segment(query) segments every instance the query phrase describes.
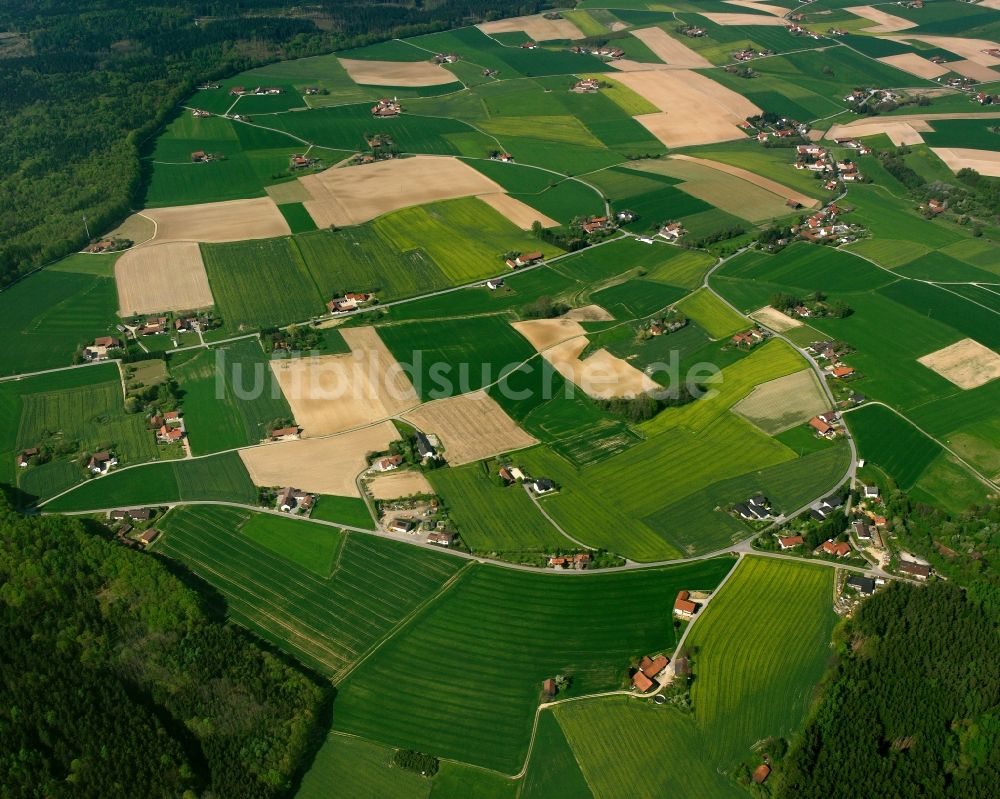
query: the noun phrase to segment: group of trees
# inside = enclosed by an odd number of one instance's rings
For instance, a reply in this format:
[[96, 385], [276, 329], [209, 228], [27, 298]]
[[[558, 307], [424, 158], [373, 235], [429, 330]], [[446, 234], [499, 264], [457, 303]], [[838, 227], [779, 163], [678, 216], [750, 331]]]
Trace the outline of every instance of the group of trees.
[[201, 81], [219, 78], [276, 59], [314, 55], [400, 36], [431, 32], [491, 17], [533, 13], [544, 4], [527, 0], [445, 0], [433, 3], [389, 4], [368, 0], [320, 0], [307, 8], [287, 0], [243, 0], [239, 2], [180, 0], [167, 4], [153, 0], [48, 0], [43, 4], [7, 3], [0, 7], [0, 30], [22, 35], [24, 44], [9, 57], [0, 59], [0, 85], [4, 86], [0, 132], [0, 285], [6, 285], [31, 269], [84, 246], [89, 240], [83, 218], [85, 214], [92, 233], [104, 232], [142, 202], [147, 175], [139, 157], [178, 103]]
[[852, 799], [861, 796], [992, 798], [1000, 781], [1000, 683], [995, 672], [1000, 658], [1000, 638], [997, 634], [996, 616], [953, 583], [937, 582], [924, 587], [895, 583], [861, 604], [855, 615], [837, 630], [838, 662], [827, 675], [820, 702], [801, 735], [794, 742], [775, 781], [774, 792], [779, 799]]
[[212, 794], [220, 799], [285, 796], [307, 758], [321, 742], [330, 688], [259, 646], [246, 633], [209, 615], [208, 597], [188, 586], [159, 560], [112, 543], [104, 529], [87, 529], [82, 521], [52, 516], [20, 516], [0, 497], [0, 751], [0, 784], [10, 796], [87, 797], [174, 797]]
[[824, 292], [816, 291], [804, 296], [797, 295], [786, 292], [778, 292], [772, 295], [770, 303], [772, 307], [784, 312], [792, 312], [796, 307], [801, 306], [807, 307], [814, 316], [826, 316], [836, 318], [845, 318], [853, 313], [853, 309], [843, 300], [829, 300]]
[[702, 387], [697, 386], [693, 389], [683, 382], [678, 388], [665, 388], [655, 394], [642, 393], [630, 398], [620, 397], [605, 399], [596, 399], [595, 403], [603, 410], [623, 418], [632, 424], [650, 420], [666, 408], [682, 406], [691, 402], [702, 393]]

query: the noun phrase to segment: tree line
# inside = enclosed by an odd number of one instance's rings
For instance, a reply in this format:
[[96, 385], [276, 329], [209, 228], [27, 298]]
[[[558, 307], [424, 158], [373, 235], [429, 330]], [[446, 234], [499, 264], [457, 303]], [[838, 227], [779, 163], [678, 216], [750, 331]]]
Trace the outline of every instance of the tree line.
[[207, 595], [193, 589], [158, 558], [116, 545], [102, 526], [59, 516], [21, 516], [0, 496], [0, 734], [0, 783], [4, 796], [44, 797], [219, 797], [268, 799], [289, 795], [303, 766], [322, 742], [331, 687], [261, 647], [247, 633], [212, 616]]

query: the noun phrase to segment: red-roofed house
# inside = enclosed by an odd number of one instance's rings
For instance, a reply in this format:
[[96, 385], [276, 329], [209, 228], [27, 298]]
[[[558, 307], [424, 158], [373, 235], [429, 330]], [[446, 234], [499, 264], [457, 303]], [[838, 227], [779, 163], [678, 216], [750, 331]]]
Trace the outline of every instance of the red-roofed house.
[[698, 611], [698, 605], [689, 599], [690, 595], [688, 591], [683, 590], [678, 593], [675, 602], [673, 613], [683, 618], [690, 618]]
[[766, 764], [762, 764], [756, 768], [752, 775], [752, 779], [755, 784], [763, 784], [767, 779], [770, 773], [770, 767]]
[[800, 535], [795, 535], [793, 536], [788, 536], [779, 538], [779, 546], [781, 550], [786, 550], [804, 544], [804, 537]]
[[648, 678], [653, 679], [665, 669], [669, 663], [669, 659], [665, 656], [661, 654], [655, 658], [643, 657], [639, 664], [639, 670]]
[[637, 671], [632, 677], [632, 684], [635, 689], [641, 693], [646, 693], [656, 687], [656, 684], [642, 673], [642, 671]]
[[846, 366], [836, 366], [831, 371], [834, 377], [841, 378], [845, 378], [853, 375], [855, 371], [852, 367]]
[[834, 543], [832, 539], [823, 543], [821, 548], [824, 553], [841, 558], [846, 556], [850, 553], [851, 549], [850, 545], [845, 542], [840, 542]]
[[817, 432], [820, 436], [829, 437], [835, 433], [835, 429], [830, 425], [818, 417], [814, 417], [808, 422]]

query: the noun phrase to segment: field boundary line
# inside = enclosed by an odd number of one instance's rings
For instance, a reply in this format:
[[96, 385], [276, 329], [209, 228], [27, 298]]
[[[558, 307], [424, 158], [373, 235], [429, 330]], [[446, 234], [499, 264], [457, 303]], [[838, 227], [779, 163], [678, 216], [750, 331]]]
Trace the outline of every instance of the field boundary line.
[[598, 548], [589, 545], [570, 535], [555, 521], [541, 505], [538, 499], [532, 492], [527, 483], [522, 483], [522, 488], [529, 497], [537, 510], [549, 523], [552, 527], [567, 539], [586, 549], [594, 551]]
[[378, 640], [356, 658], [353, 664], [349, 665], [346, 670], [337, 673], [336, 678], [338, 683], [343, 682], [360, 666], [413, 621], [459, 582], [464, 574], [471, 571], [476, 562], [470, 559], [436, 590], [399, 621]]

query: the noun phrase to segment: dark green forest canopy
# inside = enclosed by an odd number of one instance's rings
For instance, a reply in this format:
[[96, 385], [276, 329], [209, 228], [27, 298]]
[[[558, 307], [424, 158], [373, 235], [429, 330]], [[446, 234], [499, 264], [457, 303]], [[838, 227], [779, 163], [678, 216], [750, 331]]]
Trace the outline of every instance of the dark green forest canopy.
[[995, 617], [957, 586], [941, 582], [922, 587], [894, 584], [863, 603], [855, 616], [842, 629], [842, 660], [829, 676], [818, 709], [785, 760], [776, 795], [781, 799], [836, 799], [859, 796], [932, 797], [993, 797], [1000, 780], [1000, 642]]
[[87, 242], [83, 214], [95, 234], [109, 229], [140, 203], [144, 185], [138, 152], [197, 81], [222, 77], [274, 60], [320, 54], [390, 38], [440, 30], [485, 18], [535, 12], [542, 3], [505, 0], [445, 0], [439, 3], [383, 4], [369, 0], [311, 2], [306, 13], [300, 4], [281, 0], [240, 0], [236, 2], [159, 2], [147, 0], [46, 0], [42, 2], [0, 4], [0, 31], [22, 34], [19, 44], [0, 65], [0, 286], [31, 269], [82, 247]]
[[285, 796], [322, 735], [329, 688], [260, 647], [237, 628], [210, 619], [201, 596], [168, 571], [160, 560], [128, 549], [85, 529], [81, 521], [60, 517], [23, 517], [11, 511], [5, 500], [0, 500], [0, 791], [4, 796], [59, 797], [180, 797], [184, 791], [238, 799]]

